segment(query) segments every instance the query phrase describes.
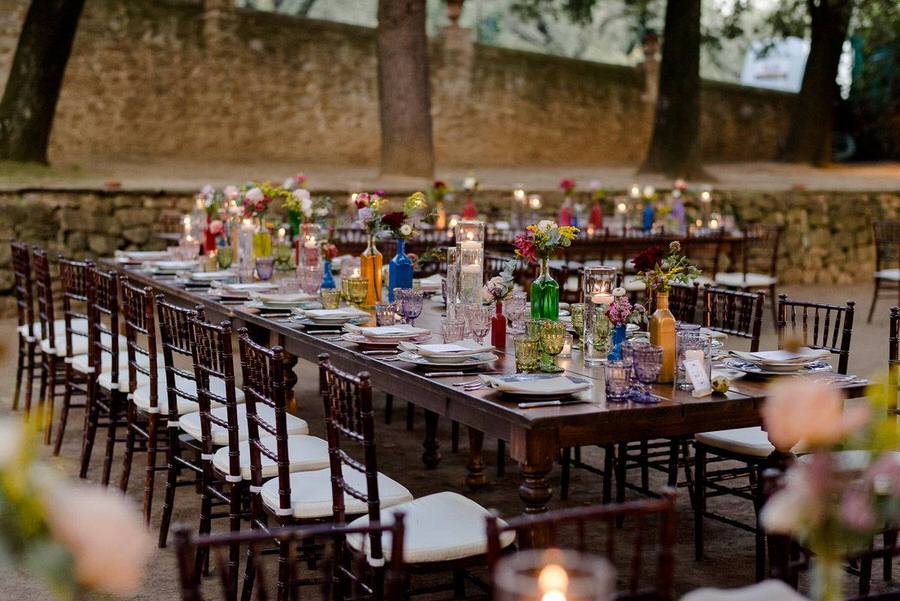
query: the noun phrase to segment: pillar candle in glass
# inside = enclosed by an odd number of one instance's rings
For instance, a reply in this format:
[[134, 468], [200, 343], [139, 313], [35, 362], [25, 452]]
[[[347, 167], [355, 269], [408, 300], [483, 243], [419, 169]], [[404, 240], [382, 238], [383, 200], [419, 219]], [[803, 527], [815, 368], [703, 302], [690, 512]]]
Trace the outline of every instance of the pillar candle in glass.
[[607, 360], [608, 348], [608, 341], [600, 338], [607, 337], [609, 328], [598, 327], [598, 320], [606, 319], [605, 315], [606, 309], [613, 300], [612, 292], [615, 285], [616, 271], [612, 266], [585, 267], [583, 274], [583, 357], [586, 365], [595, 365], [603, 363]]
[[615, 568], [604, 558], [567, 550], [551, 549], [530, 549], [507, 555], [497, 563], [494, 576], [494, 601], [611, 601], [615, 595]]
[[444, 282], [443, 290], [447, 316], [450, 319], [455, 319], [459, 302], [459, 250], [455, 247], [449, 247], [447, 250], [447, 271]]
[[317, 224], [308, 223], [300, 225], [300, 233], [298, 242], [299, 246], [299, 257], [298, 265], [306, 265], [313, 266], [319, 264], [319, 249], [318, 247], [321, 236], [321, 227]]
[[476, 303], [481, 302], [483, 282], [484, 243], [485, 239], [485, 223], [478, 221], [459, 221], [455, 229], [455, 237], [459, 254], [459, 297], [461, 303]]

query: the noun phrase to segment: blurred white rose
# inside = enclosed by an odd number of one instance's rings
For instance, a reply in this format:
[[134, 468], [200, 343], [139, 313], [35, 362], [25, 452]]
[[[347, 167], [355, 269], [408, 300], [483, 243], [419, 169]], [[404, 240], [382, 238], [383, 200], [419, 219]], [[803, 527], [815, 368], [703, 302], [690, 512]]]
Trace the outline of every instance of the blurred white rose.
[[18, 457], [22, 450], [23, 444], [25, 439], [24, 430], [21, 420], [13, 418], [5, 418], [0, 421], [0, 469], [7, 467]]
[[239, 195], [239, 191], [237, 187], [233, 185], [228, 185], [223, 190], [225, 197], [229, 200], [233, 200]]
[[550, 220], [541, 220], [537, 225], [539, 231], [546, 233], [557, 227], [557, 225], [554, 221]]
[[403, 224], [400, 228], [400, 232], [403, 236], [407, 236], [411, 234], [412, 232], [412, 227], [408, 224]]
[[245, 194], [245, 199], [250, 202], [256, 202], [264, 199], [264, 195], [261, 189], [257, 187], [253, 187]]

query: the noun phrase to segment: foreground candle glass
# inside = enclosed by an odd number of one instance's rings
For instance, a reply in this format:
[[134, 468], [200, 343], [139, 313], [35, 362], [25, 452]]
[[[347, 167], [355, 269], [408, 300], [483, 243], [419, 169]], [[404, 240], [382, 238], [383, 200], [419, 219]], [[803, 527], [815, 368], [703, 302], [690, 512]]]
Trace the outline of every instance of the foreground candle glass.
[[221, 246], [216, 250], [216, 260], [220, 270], [227, 270], [232, 265], [233, 259], [233, 255], [232, 248]]
[[466, 322], [464, 319], [447, 317], [442, 323], [441, 331], [444, 343], [449, 343], [458, 341], [464, 339], [466, 330]]
[[459, 296], [462, 302], [470, 303], [480, 302], [483, 283], [483, 270], [485, 231], [485, 223], [478, 221], [460, 221], [455, 228], [454, 234], [459, 255]]
[[676, 387], [681, 390], [692, 391], [694, 387], [686, 374], [684, 361], [694, 361], [699, 362], [702, 368], [706, 373], [708, 379], [711, 380], [711, 351], [712, 347], [711, 338], [708, 334], [701, 333], [698, 325], [696, 328], [686, 329], [679, 327], [676, 332]]
[[611, 267], [601, 266], [597, 267], [585, 267], [583, 275], [583, 353], [585, 365], [603, 364], [607, 359], [607, 351], [608, 341], [604, 339], [604, 328], [597, 322], [607, 319], [604, 317], [606, 309], [613, 301], [612, 291], [615, 284], [616, 270]]
[[606, 400], [609, 402], [627, 402], [630, 391], [631, 381], [632, 363], [630, 358], [626, 360], [608, 362], [604, 365]]
[[423, 309], [424, 301], [424, 292], [420, 289], [404, 289], [398, 288], [394, 290], [395, 303], [399, 304], [399, 312], [410, 326], [414, 326], [416, 319], [420, 316]]
[[573, 338], [572, 334], [566, 333], [565, 338], [564, 344], [562, 350], [558, 356], [560, 358], [571, 358], [572, 354], [573, 344]]
[[513, 339], [516, 368], [516, 372], [529, 373], [536, 371], [540, 362], [541, 354], [540, 343], [539, 339], [531, 339], [527, 337], [518, 337]]
[[257, 257], [255, 264], [257, 277], [262, 281], [268, 281], [272, 277], [274, 269], [274, 259], [270, 256], [265, 257]]
[[395, 304], [376, 304], [374, 308], [377, 326], [391, 326], [395, 324], [396, 320]]
[[494, 601], [611, 601], [615, 594], [615, 570], [607, 560], [599, 557], [567, 550], [551, 549], [542, 550], [535, 549], [520, 551], [498, 561], [494, 575]]
[[520, 290], [515, 290], [504, 302], [504, 312], [510, 323], [509, 332], [513, 334], [521, 334], [523, 331], [521, 321], [525, 313], [527, 300], [527, 296], [525, 292]]
[[348, 290], [348, 300], [358, 308], [366, 299], [369, 289], [369, 282], [367, 278], [359, 277], [351, 277], [346, 279]]
[[341, 292], [336, 289], [323, 289], [321, 292], [321, 296], [322, 304], [324, 309], [337, 309], [340, 307], [341, 297]]

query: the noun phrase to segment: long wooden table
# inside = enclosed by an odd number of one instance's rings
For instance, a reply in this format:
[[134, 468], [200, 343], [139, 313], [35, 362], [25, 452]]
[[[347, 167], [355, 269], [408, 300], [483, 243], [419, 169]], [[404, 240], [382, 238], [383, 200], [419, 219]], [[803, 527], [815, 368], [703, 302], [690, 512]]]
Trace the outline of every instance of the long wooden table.
[[[700, 432], [761, 425], [759, 408], [764, 399], [766, 382], [742, 379], [734, 387], [738, 390], [697, 399], [669, 385], [654, 385], [653, 392], [664, 399], [655, 404], [606, 402], [602, 367], [584, 367], [578, 350], [569, 358], [557, 363], [569, 373], [585, 376], [594, 380], [591, 403], [552, 407], [522, 409], [496, 392], [486, 389], [467, 391], [452, 384], [472, 379], [475, 374], [459, 377], [428, 377], [416, 366], [361, 353], [354, 344], [334, 339], [334, 334], [320, 335], [304, 332], [301, 326], [286, 320], [263, 317], [255, 310], [242, 305], [226, 304], [200, 290], [183, 288], [172, 280], [153, 277], [147, 273], [110, 261], [108, 265], [186, 305], [203, 305], [209, 319], [230, 319], [236, 327], [245, 326], [262, 333], [300, 359], [315, 362], [320, 353], [327, 353], [338, 366], [351, 371], [369, 371], [374, 388], [425, 409], [426, 425], [423, 459], [427, 468], [435, 468], [441, 461], [436, 433], [439, 416], [455, 420], [468, 427], [469, 451], [467, 484], [474, 489], [485, 483], [482, 445], [485, 434], [510, 442], [510, 456], [520, 464], [523, 482], [519, 488], [519, 495], [528, 513], [545, 512], [552, 497], [548, 476], [563, 447], [612, 444], [654, 438], [687, 436]], [[426, 308], [416, 324], [439, 332], [442, 307], [426, 300]], [[515, 366], [511, 340], [505, 353], [500, 351], [492, 370], [514, 374]], [[863, 393], [864, 383], [842, 384], [849, 397]]]

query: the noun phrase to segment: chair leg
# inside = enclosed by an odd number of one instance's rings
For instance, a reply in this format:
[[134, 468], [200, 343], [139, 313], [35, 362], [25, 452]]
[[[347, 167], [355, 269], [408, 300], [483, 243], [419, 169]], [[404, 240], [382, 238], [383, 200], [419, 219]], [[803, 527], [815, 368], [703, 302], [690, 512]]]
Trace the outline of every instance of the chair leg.
[[[244, 485], [240, 482], [229, 484], [229, 525], [231, 533], [238, 533], [241, 528], [241, 518], [242, 512], [241, 501], [243, 497]], [[240, 560], [240, 545], [235, 543], [230, 546], [229, 553], [229, 565], [230, 585], [233, 591], [237, 592], [239, 566]]]
[[411, 403], [407, 403], [406, 410], [406, 429], [411, 432], [414, 428], [415, 406]]
[[465, 572], [463, 568], [453, 568], [453, 579], [454, 599], [465, 599], [466, 595], [465, 578]]
[[867, 596], [869, 594], [871, 586], [872, 568], [873, 559], [871, 555], [872, 547], [871, 541], [868, 549], [869, 553], [865, 554], [860, 560], [859, 571], [858, 592], [861, 597]]
[[180, 450], [178, 438], [178, 429], [167, 426], [166, 431], [168, 439], [167, 446], [167, 470], [166, 487], [158, 540], [158, 546], [162, 548], [166, 547], [168, 534], [174, 505], [174, 501], [177, 484], [177, 480], [179, 472], [176, 461], [180, 454]]
[[60, 453], [68, 418], [73, 390], [75, 374], [74, 370], [67, 366], [62, 407], [61, 408], [56, 438], [54, 446], [53, 455], [57, 457]]
[[645, 494], [649, 491], [649, 457], [648, 440], [645, 439], [640, 441], [639, 459], [640, 465], [640, 472], [642, 492]]
[[[210, 534], [211, 526], [212, 499], [208, 491], [205, 477], [204, 482], [203, 489], [201, 493], [200, 521], [198, 535], [203, 535]], [[195, 558], [195, 573], [200, 575], [203, 571], [206, 563], [207, 553], [198, 551]], [[282, 548], [287, 546], [281, 543]]]
[[769, 300], [771, 308], [773, 324], [777, 324], [777, 304], [776, 287], [774, 284], [769, 287]]
[[392, 394], [385, 394], [385, 404], [384, 423], [388, 425], [392, 423], [393, 410], [394, 398]]
[[125, 452], [123, 458], [123, 469], [120, 481], [120, 490], [124, 493], [127, 491], [133, 459], [137, 425], [136, 423], [137, 417], [133, 402], [128, 401], [127, 413], [126, 440]]
[[51, 435], [55, 405], [56, 390], [57, 382], [58, 358], [55, 354], [49, 355], [47, 394], [44, 401], [42, 418], [44, 433], [43, 441], [45, 445], [49, 445], [51, 441]]
[[144, 495], [143, 506], [145, 523], [149, 525], [151, 515], [155, 481], [157, 448], [158, 448], [158, 438], [159, 416], [155, 414], [150, 414], [148, 420], [148, 430], [146, 466], [144, 484]]
[[25, 366], [26, 348], [27, 343], [23, 337], [20, 334], [18, 338], [17, 359], [16, 380], [12, 403], [12, 411], [17, 411], [19, 407], [19, 403], [22, 385], [22, 380]]
[[101, 482], [104, 486], [108, 486], [109, 483], [116, 439], [119, 413], [118, 403], [120, 402], [115, 391], [110, 391], [109, 396], [109, 409], [106, 447]]
[[564, 501], [568, 500], [569, 495], [570, 479], [571, 461], [572, 447], [566, 447], [562, 449], [561, 460], [560, 494], [560, 500]]
[[458, 421], [452, 419], [451, 424], [451, 453], [458, 453], [459, 449], [460, 429], [460, 425]]
[[[602, 480], [602, 494], [601, 499], [603, 504], [610, 504], [612, 497], [612, 482], [614, 467], [615, 454], [613, 445], [606, 445], [604, 448], [604, 466]], [[580, 461], [580, 447], [576, 447], [576, 460]]]
[[[39, 393], [37, 401], [37, 406], [38, 424], [42, 418], [42, 413], [44, 409], [44, 404], [46, 397], [48, 382], [49, 359], [46, 353], [41, 353], [41, 362], [40, 367], [41, 371], [40, 376], [40, 382]], [[30, 412], [30, 404], [26, 403], [26, 418]]]
[[95, 378], [89, 374], [87, 385], [87, 397], [85, 411], [85, 423], [82, 448], [80, 472], [79, 476], [83, 479], [87, 477], [99, 418], [99, 407], [97, 397], [97, 387]]
[[30, 412], [33, 395], [33, 387], [34, 373], [37, 361], [36, 344], [35, 342], [29, 342], [27, 350], [26, 377], [28, 381], [25, 393], [25, 400], [24, 409], [26, 418]]
[[497, 445], [496, 472], [497, 477], [505, 477], [506, 457], [506, 441], [498, 438]]
[[895, 530], [889, 530], [884, 532], [883, 537], [884, 556], [883, 557], [883, 577], [884, 581], [889, 582], [893, 580], [892, 566], [893, 564], [893, 551], [897, 541], [898, 532]]
[[867, 323], [871, 323], [878, 298], [881, 283], [880, 279], [876, 278], [875, 281], [873, 297], [867, 319]]
[[695, 446], [694, 463], [695, 495], [694, 512], [695, 560], [702, 561], [704, 554], [704, 515], [706, 511], [706, 450], [701, 446]]
[[667, 480], [667, 485], [670, 487], [675, 487], [678, 483], [678, 468], [680, 457], [680, 453], [679, 440], [675, 439], [670, 440], [669, 453], [669, 458]]
[[[756, 581], [760, 582], [766, 578], [766, 533], [760, 521], [760, 514], [764, 501], [762, 490], [762, 484], [763, 480], [760, 473], [755, 482], [751, 483], [755, 515], [755, 571]], [[751, 466], [751, 470], [756, 469]]]

